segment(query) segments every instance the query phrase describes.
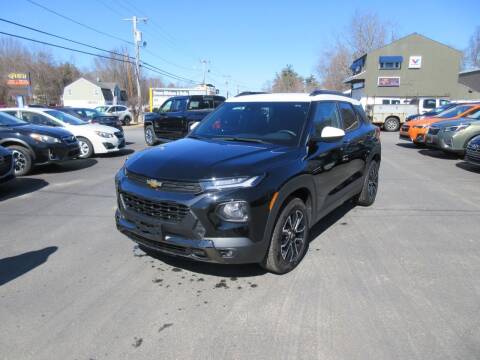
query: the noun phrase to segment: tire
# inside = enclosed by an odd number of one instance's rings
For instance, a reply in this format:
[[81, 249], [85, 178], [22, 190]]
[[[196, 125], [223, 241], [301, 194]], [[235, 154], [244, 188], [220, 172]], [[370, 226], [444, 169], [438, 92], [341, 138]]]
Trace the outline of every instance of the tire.
[[398, 118], [394, 117], [388, 117], [385, 121], [383, 125], [384, 130], [388, 132], [394, 132], [399, 130], [400, 126], [400, 122]]
[[78, 158], [83, 159], [84, 159], [88, 158], [92, 156], [94, 152], [93, 146], [89, 140], [83, 137], [77, 137], [79, 143], [80, 149], [80, 154]]
[[123, 120], [123, 124], [126, 126], [129, 126], [131, 122], [131, 118], [129, 116], [125, 116]]
[[367, 173], [364, 179], [364, 182], [361, 193], [354, 199], [354, 204], [362, 206], [369, 206], [373, 204], [375, 200], [378, 189], [378, 180], [379, 164], [376, 160], [372, 160], [369, 165]]
[[32, 156], [30, 150], [22, 146], [13, 145], [8, 147], [13, 153], [15, 161], [15, 165], [14, 172], [16, 176], [22, 176], [27, 175], [31, 171], [33, 163]]
[[[303, 258], [308, 248], [309, 223], [306, 206], [302, 200], [295, 198], [285, 205], [277, 219], [273, 231], [268, 252], [264, 260], [261, 265], [267, 270], [273, 273], [280, 274], [284, 274], [289, 272], [297, 266]], [[295, 241], [300, 238], [302, 241]], [[298, 224], [297, 219], [301, 220]]]
[[153, 127], [154, 126], [147, 126], [145, 129], [144, 135], [145, 141], [148, 146], [153, 146], [158, 144], [158, 142], [156, 139], [155, 133]]

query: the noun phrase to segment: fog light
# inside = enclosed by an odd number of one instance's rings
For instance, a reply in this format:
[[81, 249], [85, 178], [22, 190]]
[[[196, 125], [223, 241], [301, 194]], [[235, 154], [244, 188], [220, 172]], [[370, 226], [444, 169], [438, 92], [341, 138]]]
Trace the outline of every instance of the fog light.
[[230, 249], [221, 249], [223, 250], [219, 250], [219, 254], [220, 252], [221, 257], [226, 258], [230, 258], [234, 256], [234, 251]]
[[226, 221], [235, 222], [244, 222], [248, 221], [248, 204], [244, 201], [231, 201], [226, 203], [220, 204], [217, 208], [217, 213], [219, 217]]

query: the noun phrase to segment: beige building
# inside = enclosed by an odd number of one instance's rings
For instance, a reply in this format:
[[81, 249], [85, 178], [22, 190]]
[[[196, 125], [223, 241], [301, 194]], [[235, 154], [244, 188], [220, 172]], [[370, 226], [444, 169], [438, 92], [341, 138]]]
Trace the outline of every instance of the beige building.
[[116, 83], [102, 82], [93, 82], [84, 78], [79, 78], [79, 79], [68, 85], [64, 88], [63, 97], [62, 97], [64, 106], [81, 107], [93, 108], [97, 106], [108, 105], [127, 105], [127, 92], [123, 90]]
[[354, 61], [351, 67], [352, 75], [344, 81], [351, 85], [352, 97], [361, 101], [363, 105], [389, 103], [402, 103], [407, 102], [413, 98], [442, 98], [451, 100], [468, 99], [480, 99], [480, 93], [466, 85], [459, 82], [459, 72], [461, 67], [462, 55], [460, 51], [416, 33], [404, 37], [362, 56]]

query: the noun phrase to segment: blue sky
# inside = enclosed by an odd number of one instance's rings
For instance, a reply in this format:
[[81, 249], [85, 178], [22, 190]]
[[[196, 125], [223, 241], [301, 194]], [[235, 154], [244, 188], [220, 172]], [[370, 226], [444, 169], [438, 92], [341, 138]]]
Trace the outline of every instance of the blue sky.
[[[309, 1], [305, 0], [285, 1], [276, 0], [210, 1], [179, 0], [173, 1], [133, 0], [84, 0], [80, 1], [54, 0], [34, 0], [44, 5], [87, 25], [127, 40], [132, 40], [131, 24], [121, 19], [133, 15], [150, 17], [148, 24], [141, 24], [148, 51], [142, 51], [142, 59], [170, 72], [198, 81], [202, 79], [200, 59], [210, 60], [211, 73], [206, 80], [224, 89], [225, 76], [229, 76], [230, 90], [239, 84], [240, 90], [258, 90], [287, 64], [292, 64], [295, 70], [302, 75], [316, 74], [315, 68], [322, 50], [333, 42], [335, 34], [342, 34], [355, 10], [376, 12], [380, 18], [395, 25], [397, 34], [401, 36], [416, 32], [459, 49], [465, 48], [475, 27], [480, 24], [480, 2], [472, 0], [458, 1], [405, 1], [397, 2], [375, 1]], [[122, 47], [122, 42], [85, 29], [35, 6], [25, 0], [17, 0], [13, 3], [4, 0], [1, 17], [103, 48], [109, 49]], [[79, 67], [86, 68], [94, 62], [91, 57], [62, 50], [51, 50], [59, 60], [73, 60]], [[6, 24], [1, 22], [0, 30], [68, 46], [67, 43]], [[5, 11], [7, 2], [12, 5]]]

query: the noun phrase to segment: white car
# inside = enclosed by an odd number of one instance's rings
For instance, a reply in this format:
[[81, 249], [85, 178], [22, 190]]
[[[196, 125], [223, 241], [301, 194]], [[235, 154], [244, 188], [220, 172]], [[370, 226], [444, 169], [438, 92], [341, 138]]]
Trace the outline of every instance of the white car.
[[118, 151], [125, 146], [124, 133], [115, 128], [98, 124], [88, 123], [78, 118], [55, 109], [43, 108], [2, 108], [0, 111], [7, 113], [30, 123], [38, 125], [58, 127], [62, 127], [71, 132], [78, 139], [80, 147], [80, 158], [87, 158], [95, 154], [109, 153]]
[[108, 106], [99, 106], [95, 108], [95, 110], [106, 113], [110, 115], [114, 115], [118, 117], [122, 124], [128, 126], [131, 122], [133, 117], [131, 112], [130, 111], [127, 106], [121, 105], [114, 105]]

